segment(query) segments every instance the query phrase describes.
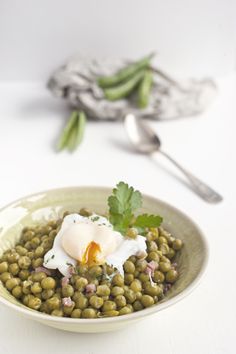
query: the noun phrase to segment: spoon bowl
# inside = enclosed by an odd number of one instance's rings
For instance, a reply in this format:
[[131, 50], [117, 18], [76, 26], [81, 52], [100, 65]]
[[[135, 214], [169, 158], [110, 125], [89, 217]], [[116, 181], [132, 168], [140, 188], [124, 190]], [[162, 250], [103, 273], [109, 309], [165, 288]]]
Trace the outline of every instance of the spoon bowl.
[[184, 168], [174, 159], [168, 154], [161, 149], [161, 142], [159, 138], [152, 128], [141, 119], [132, 114], [127, 114], [124, 121], [125, 128], [128, 134], [130, 141], [136, 150], [137, 151], [144, 154], [150, 154], [156, 151], [158, 151], [163, 155], [177, 167], [185, 176], [190, 184], [189, 185], [194, 192], [204, 200], [209, 203], [215, 204], [220, 202], [223, 200], [222, 196], [191, 173]]

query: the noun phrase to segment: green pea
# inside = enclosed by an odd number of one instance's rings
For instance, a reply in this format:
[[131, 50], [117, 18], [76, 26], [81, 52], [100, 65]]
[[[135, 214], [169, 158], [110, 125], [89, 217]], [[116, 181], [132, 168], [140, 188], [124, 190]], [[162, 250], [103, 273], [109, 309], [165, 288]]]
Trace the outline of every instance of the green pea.
[[88, 280], [86, 278], [82, 277], [78, 279], [75, 282], [75, 288], [80, 291], [82, 291], [80, 292], [84, 291], [85, 288], [88, 283]]
[[126, 233], [126, 235], [128, 238], [135, 239], [137, 237], [138, 233], [137, 229], [133, 227], [131, 228], [129, 228]]
[[74, 309], [71, 314], [71, 317], [74, 318], [80, 318], [81, 316], [82, 311], [79, 309]]
[[20, 279], [18, 278], [10, 278], [12, 279], [8, 279], [5, 284], [6, 288], [10, 291], [16, 286], [20, 284]]
[[1, 262], [0, 265], [0, 272], [1, 274], [8, 271], [8, 264], [5, 260], [4, 262]]
[[103, 272], [102, 268], [100, 266], [96, 265], [95, 265], [91, 267], [90, 266], [89, 273], [91, 277], [96, 277], [94, 278], [101, 276]]
[[153, 297], [152, 297], [149, 295], [143, 295], [141, 299], [141, 302], [144, 307], [149, 307], [153, 305], [154, 304], [154, 300]]
[[149, 253], [147, 259], [149, 261], [153, 261], [151, 260], [158, 262], [159, 262], [160, 259], [158, 253], [155, 251], [153, 251]]
[[111, 311], [104, 311], [103, 314], [104, 317], [114, 317], [119, 315], [119, 311], [113, 310], [109, 310]]
[[63, 311], [59, 309], [54, 309], [51, 313], [52, 316], [63, 317]]
[[46, 300], [50, 298], [54, 295], [54, 290], [50, 289], [51, 290], [43, 290], [42, 293], [42, 299]]
[[50, 313], [50, 311], [47, 306], [46, 302], [42, 302], [40, 307], [40, 311], [44, 313]]
[[125, 306], [127, 302], [126, 303], [126, 299], [125, 296], [121, 295], [119, 295], [115, 297], [114, 300], [118, 308], [121, 308]]
[[143, 272], [147, 267], [147, 261], [144, 259], [138, 259], [136, 263], [136, 270], [140, 271], [138, 272]]
[[39, 246], [40, 242], [40, 241], [39, 237], [34, 237], [31, 241], [31, 246], [34, 250], [35, 249]]
[[42, 279], [41, 284], [42, 288], [46, 290], [53, 289], [55, 288], [56, 284], [56, 282], [54, 278], [50, 277], [45, 277], [47, 278]]
[[178, 239], [175, 239], [173, 242], [173, 249], [177, 251], [181, 249], [183, 245], [183, 244], [182, 240]]
[[161, 251], [163, 255], [167, 255], [168, 254], [170, 249], [169, 248], [168, 244], [166, 243], [164, 243], [159, 246], [159, 250]]
[[43, 272], [36, 272], [32, 274], [32, 280], [36, 282], [40, 282], [45, 278], [47, 277], [45, 273]]
[[178, 272], [176, 270], [172, 269], [170, 270], [166, 273], [166, 281], [170, 283], [174, 283], [177, 280], [178, 276]]
[[19, 275], [18, 273], [19, 278], [23, 281], [27, 279], [28, 279], [28, 278], [30, 274], [29, 270], [20, 270]]
[[159, 283], [163, 283], [165, 279], [165, 277], [163, 273], [159, 271], [154, 271], [154, 275], [153, 278], [154, 282]]
[[57, 231], [55, 230], [51, 230], [49, 234], [49, 238], [53, 240], [54, 240], [57, 234]]
[[80, 215], [83, 216], [88, 217], [92, 215], [92, 213], [89, 209], [85, 208], [81, 208], [79, 212]]
[[83, 318], [96, 318], [97, 316], [97, 311], [95, 309], [91, 308], [87, 308], [83, 310], [81, 316]]
[[137, 279], [134, 279], [130, 285], [130, 289], [134, 291], [136, 294], [136, 292], [140, 292], [142, 290], [142, 286], [141, 282]]
[[74, 293], [74, 287], [73, 289], [72, 285], [68, 284], [62, 287], [62, 296], [65, 297], [72, 297]]
[[28, 307], [33, 308], [31, 309], [37, 310], [39, 309], [41, 305], [41, 301], [40, 299], [36, 297], [33, 297], [29, 299], [28, 302]]
[[63, 306], [63, 310], [64, 314], [68, 315], [69, 317], [71, 315], [73, 310], [75, 306], [75, 304], [73, 301], [71, 306]]
[[134, 273], [135, 271], [135, 265], [130, 261], [126, 261], [124, 264], [124, 269], [126, 273]]
[[35, 256], [36, 258], [41, 257], [43, 256], [45, 252], [43, 247], [42, 246], [38, 246], [35, 250]]
[[23, 295], [23, 299], [22, 300], [24, 305], [27, 306], [28, 306], [29, 300], [34, 298], [35, 297], [31, 294], [26, 294], [28, 295]]
[[16, 245], [16, 250], [19, 255], [21, 256], [25, 256], [27, 253], [28, 252], [26, 248], [19, 245], [17, 247]]
[[119, 310], [119, 315], [124, 315], [129, 314], [133, 311], [127, 306], [125, 306]]
[[126, 298], [127, 302], [128, 303], [132, 304], [136, 299], [136, 296], [134, 291], [130, 289], [128, 290], [126, 290], [124, 294], [125, 298]]
[[80, 264], [78, 267], [78, 274], [82, 276], [83, 276], [87, 273], [88, 269], [88, 266], [86, 265]]
[[34, 258], [34, 252], [32, 251], [28, 251], [30, 252], [27, 252], [26, 256], [30, 258], [32, 261]]
[[160, 236], [157, 241], [158, 245], [159, 246], [164, 243], [166, 243], [167, 245], [168, 242], [166, 238], [162, 236]]
[[96, 294], [100, 296], [109, 296], [110, 294], [110, 288], [106, 285], [99, 285], [97, 288]]
[[31, 240], [35, 235], [35, 233], [33, 231], [30, 230], [26, 231], [23, 235], [23, 240], [26, 242]]
[[174, 258], [175, 254], [176, 254], [174, 249], [170, 248], [169, 251], [169, 253], [167, 255], [168, 258], [170, 259]]
[[21, 269], [28, 269], [30, 267], [31, 263], [31, 259], [27, 256], [21, 256], [18, 261], [18, 264]]
[[43, 260], [44, 262], [43, 258], [36, 258], [38, 259], [33, 259], [32, 262], [32, 267], [35, 269], [43, 265]]
[[104, 302], [102, 298], [95, 295], [93, 295], [89, 300], [90, 305], [94, 308], [97, 309], [101, 308], [102, 307]]
[[20, 258], [19, 254], [14, 251], [10, 253], [9, 253], [7, 257], [8, 262], [11, 263], [16, 263], [19, 259]]
[[16, 286], [12, 289], [12, 295], [16, 298], [20, 298], [22, 295], [22, 290], [21, 286], [18, 285]]
[[39, 282], [36, 282], [32, 284], [31, 288], [31, 292], [35, 295], [42, 292], [42, 288]]
[[140, 300], [142, 296], [142, 292], [140, 291], [139, 291], [135, 293], [137, 301], [138, 300]]
[[88, 300], [85, 296], [81, 294], [75, 302], [76, 309], [77, 308], [78, 308], [82, 310], [86, 308], [88, 304]]
[[153, 236], [153, 240], [156, 240], [159, 236], [159, 232], [158, 228], [150, 228], [150, 230]]
[[125, 294], [124, 293], [124, 289], [122, 287], [114, 286], [111, 290], [111, 295], [115, 297], [116, 296]]
[[104, 312], [114, 310], [116, 310], [116, 303], [114, 301], [108, 300], [106, 301], [105, 301], [102, 307], [102, 311]]
[[23, 284], [22, 289], [23, 293], [27, 295], [31, 293], [31, 287], [33, 283], [31, 280], [24, 280], [22, 286]]
[[154, 252], [158, 250], [158, 247], [155, 241], [148, 241], [147, 244], [147, 248], [148, 252]]
[[151, 285], [152, 284], [147, 284], [145, 287], [145, 294], [147, 294], [153, 297], [153, 296], [157, 296], [162, 294], [162, 290], [159, 286], [155, 284]]
[[125, 283], [126, 285], [130, 285], [134, 279], [134, 275], [130, 273], [126, 273], [124, 276]]
[[139, 279], [142, 283], [143, 282], [149, 281], [149, 277], [148, 274], [147, 274], [143, 272], [141, 274], [140, 272]]
[[10, 267], [8, 268], [10, 273], [15, 276], [19, 273], [19, 267], [17, 263], [12, 263], [8, 266]]
[[124, 284], [124, 279], [121, 275], [117, 273], [112, 279], [112, 284], [118, 286], [122, 287]]
[[142, 305], [141, 301], [137, 300], [133, 303], [133, 307], [135, 311], [139, 311], [143, 309], [143, 305]]
[[171, 268], [171, 264], [167, 262], [160, 262], [159, 265], [160, 270], [165, 273], [169, 271]]
[[49, 309], [50, 310], [59, 309], [61, 305], [61, 301], [55, 296], [52, 297], [46, 300], [47, 305]]

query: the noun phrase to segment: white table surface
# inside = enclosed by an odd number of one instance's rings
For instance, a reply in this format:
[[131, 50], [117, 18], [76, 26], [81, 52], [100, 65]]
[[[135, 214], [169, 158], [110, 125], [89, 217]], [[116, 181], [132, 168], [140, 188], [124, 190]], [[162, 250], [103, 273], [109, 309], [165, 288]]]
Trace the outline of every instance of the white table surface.
[[210, 247], [210, 260], [206, 276], [197, 289], [187, 298], [172, 307], [122, 331], [104, 334], [78, 334], [59, 331], [22, 318], [5, 308], [0, 307], [0, 353], [9, 354], [49, 353], [118, 354], [122, 353], [203, 354], [235, 353], [236, 305], [236, 268], [234, 263], [236, 248], [236, 229], [234, 201], [236, 196], [235, 180], [236, 124], [236, 83], [235, 76], [218, 79], [219, 95], [207, 112], [198, 117], [163, 123], [150, 123], [160, 134], [163, 141], [163, 147], [193, 172], [221, 192], [225, 198], [223, 203], [214, 206], [205, 203], [196, 196], [177, 180], [175, 176], [180, 176], [174, 168], [158, 156], [153, 160], [138, 155], [129, 150], [125, 133], [121, 124], [108, 122], [102, 123], [92, 122], [88, 124], [85, 139], [79, 150], [71, 155], [65, 152], [58, 154], [54, 152], [53, 147], [68, 114], [63, 102], [54, 99], [40, 84], [5, 84], [0, 86], [0, 206], [25, 195], [50, 188], [75, 185], [95, 185], [114, 186], [116, 182], [123, 180], [133, 185], [144, 193], [151, 194], [172, 204], [184, 211], [197, 222], [206, 234]]

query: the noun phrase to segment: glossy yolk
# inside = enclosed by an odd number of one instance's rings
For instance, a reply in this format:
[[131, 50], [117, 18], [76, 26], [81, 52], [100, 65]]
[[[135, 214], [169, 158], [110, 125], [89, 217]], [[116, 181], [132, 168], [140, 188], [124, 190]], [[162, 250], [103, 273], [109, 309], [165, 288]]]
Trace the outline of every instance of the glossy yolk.
[[97, 264], [98, 259], [98, 255], [102, 252], [101, 251], [100, 245], [93, 241], [89, 243], [83, 256], [82, 261], [83, 264], [86, 264], [90, 266], [96, 264]]

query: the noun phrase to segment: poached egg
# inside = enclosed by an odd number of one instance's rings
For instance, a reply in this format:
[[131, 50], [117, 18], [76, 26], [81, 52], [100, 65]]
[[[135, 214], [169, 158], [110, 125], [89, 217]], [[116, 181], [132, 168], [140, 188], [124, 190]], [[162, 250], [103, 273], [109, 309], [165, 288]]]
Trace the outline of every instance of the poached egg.
[[107, 218], [94, 214], [88, 217], [82, 216], [78, 214], [70, 214], [65, 217], [62, 223], [61, 228], [54, 240], [52, 249], [47, 252], [44, 257], [44, 267], [51, 269], [57, 269], [65, 276], [69, 276], [71, 268], [76, 266], [77, 262], [90, 266], [107, 264], [117, 269], [124, 276], [123, 266], [124, 262], [132, 255], [146, 254], [146, 238], [139, 235], [134, 239], [125, 238], [121, 233], [114, 230], [112, 225]]

